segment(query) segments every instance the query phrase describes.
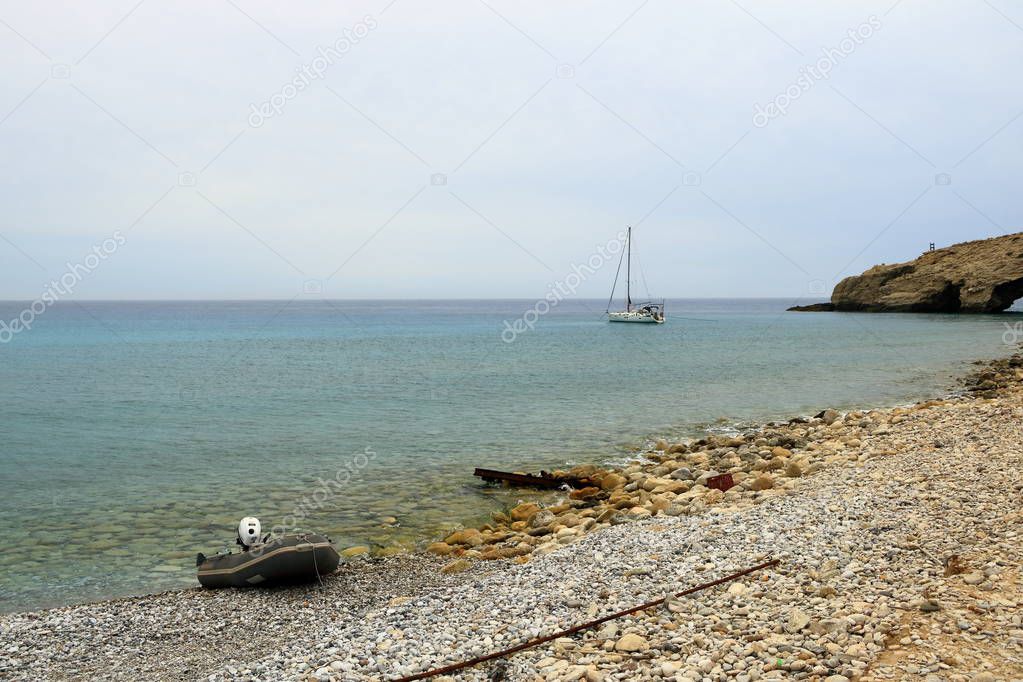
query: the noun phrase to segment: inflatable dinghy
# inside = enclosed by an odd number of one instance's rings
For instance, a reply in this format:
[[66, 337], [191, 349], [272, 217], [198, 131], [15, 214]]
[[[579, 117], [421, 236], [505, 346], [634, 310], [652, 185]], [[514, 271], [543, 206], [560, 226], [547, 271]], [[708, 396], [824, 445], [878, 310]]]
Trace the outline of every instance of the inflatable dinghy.
[[197, 577], [202, 586], [209, 588], [263, 586], [315, 581], [334, 572], [339, 565], [340, 557], [328, 537], [313, 533], [286, 535], [242, 545], [245, 551], [222, 554], [207, 557], [200, 553], [197, 558]]

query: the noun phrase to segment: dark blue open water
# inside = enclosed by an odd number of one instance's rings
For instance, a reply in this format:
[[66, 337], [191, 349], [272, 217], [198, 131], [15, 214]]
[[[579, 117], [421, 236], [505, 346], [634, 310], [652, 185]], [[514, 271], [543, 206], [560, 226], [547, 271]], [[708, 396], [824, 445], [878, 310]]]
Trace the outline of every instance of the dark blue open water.
[[[666, 326], [610, 325], [601, 317], [604, 301], [566, 301], [510, 344], [502, 339], [503, 320], [515, 321], [534, 301], [299, 302], [60, 303], [40, 316], [33, 327], [0, 347], [0, 508], [13, 550], [0, 554], [0, 610], [24, 609], [194, 584], [194, 553], [225, 547], [240, 516], [257, 514], [267, 526], [285, 522], [328, 532], [341, 545], [368, 544], [378, 551], [406, 550], [460, 522], [475, 521], [514, 498], [478, 487], [470, 474], [475, 465], [521, 469], [621, 459], [652, 437], [689, 435], [708, 427], [858, 405], [895, 404], [946, 391], [969, 361], [1005, 353], [1004, 332], [1018, 317], [784, 313], [788, 300], [669, 300]], [[25, 304], [0, 302], [0, 320], [15, 318]]]

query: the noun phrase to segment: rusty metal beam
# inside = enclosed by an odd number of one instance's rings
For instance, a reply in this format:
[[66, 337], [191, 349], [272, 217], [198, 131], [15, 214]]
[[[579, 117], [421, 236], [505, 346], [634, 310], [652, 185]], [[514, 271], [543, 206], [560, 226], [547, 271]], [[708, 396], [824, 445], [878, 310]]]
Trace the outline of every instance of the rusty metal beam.
[[512, 483], [520, 486], [544, 488], [558, 488], [565, 484], [575, 487], [582, 487], [580, 479], [570, 477], [562, 478], [556, 478], [542, 471], [540, 476], [529, 474], [514, 473], [488, 469], [476, 468], [473, 475], [487, 481], [498, 481]]
[[707, 583], [702, 584], [684, 591], [597, 619], [554, 634], [531, 640], [519, 645], [497, 652], [441, 668], [393, 680], [392, 682], [411, 682], [430, 678], [473, 667], [482, 663], [508, 656], [530, 648], [595, 627], [609, 621], [661, 605], [668, 599], [687, 596], [706, 589], [727, 583], [754, 572], [777, 565], [781, 562], [775, 558], [768, 561]]

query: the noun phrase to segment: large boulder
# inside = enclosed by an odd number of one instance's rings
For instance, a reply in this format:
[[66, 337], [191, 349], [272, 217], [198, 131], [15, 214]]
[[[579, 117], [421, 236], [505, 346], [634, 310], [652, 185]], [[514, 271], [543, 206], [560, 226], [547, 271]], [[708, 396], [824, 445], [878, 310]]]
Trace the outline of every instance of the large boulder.
[[905, 263], [876, 265], [860, 275], [845, 278], [837, 284], [832, 294], [831, 303], [798, 308], [802, 310], [826, 310], [880, 312], [932, 312], [987, 313], [1001, 312], [1011, 306], [1016, 299], [1023, 296], [1023, 232], [993, 238], [966, 242], [924, 253], [916, 259]]

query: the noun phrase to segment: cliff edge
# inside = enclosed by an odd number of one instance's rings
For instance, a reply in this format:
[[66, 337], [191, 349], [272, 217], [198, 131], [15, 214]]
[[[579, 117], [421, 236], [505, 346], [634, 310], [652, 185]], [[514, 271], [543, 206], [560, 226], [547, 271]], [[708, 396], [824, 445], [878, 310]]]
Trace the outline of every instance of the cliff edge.
[[830, 303], [794, 307], [789, 310], [810, 311], [919, 312], [991, 313], [1004, 311], [1018, 298], [1023, 296], [1023, 232], [988, 239], [966, 242], [924, 253], [913, 261], [889, 265], [877, 265], [858, 275], [845, 278], [834, 287]]

